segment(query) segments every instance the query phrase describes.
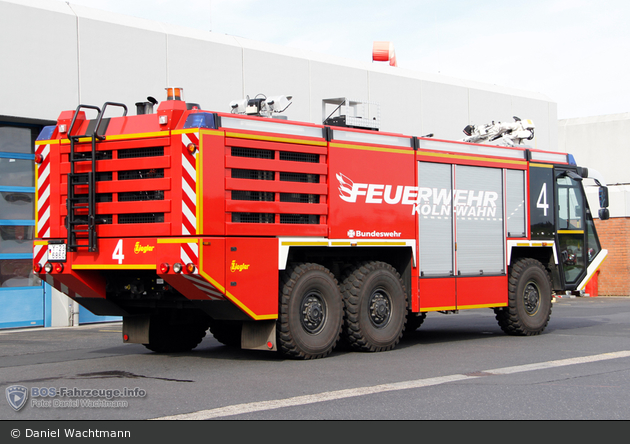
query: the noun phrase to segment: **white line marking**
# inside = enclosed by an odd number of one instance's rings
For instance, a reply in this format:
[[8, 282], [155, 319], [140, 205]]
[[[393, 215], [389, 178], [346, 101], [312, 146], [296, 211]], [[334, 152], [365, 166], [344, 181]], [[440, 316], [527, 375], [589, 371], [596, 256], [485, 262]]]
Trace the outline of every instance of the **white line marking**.
[[[264, 401], [240, 404], [183, 414], [154, 418], [152, 420], [204, 420], [221, 417], [302, 405], [393, 391], [419, 388], [479, 378], [484, 376], [471, 376], [460, 374], [392, 383], [334, 391], [275, 400]], [[479, 372], [488, 376], [509, 374], [579, 364], [630, 357], [630, 351], [620, 351], [589, 356], [559, 360], [501, 368]]]

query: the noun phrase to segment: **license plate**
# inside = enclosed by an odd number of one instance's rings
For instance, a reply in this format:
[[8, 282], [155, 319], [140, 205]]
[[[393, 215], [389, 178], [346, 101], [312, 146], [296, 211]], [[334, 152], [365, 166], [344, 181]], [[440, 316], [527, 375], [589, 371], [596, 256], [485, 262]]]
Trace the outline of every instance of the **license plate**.
[[66, 261], [66, 244], [48, 244], [48, 261]]

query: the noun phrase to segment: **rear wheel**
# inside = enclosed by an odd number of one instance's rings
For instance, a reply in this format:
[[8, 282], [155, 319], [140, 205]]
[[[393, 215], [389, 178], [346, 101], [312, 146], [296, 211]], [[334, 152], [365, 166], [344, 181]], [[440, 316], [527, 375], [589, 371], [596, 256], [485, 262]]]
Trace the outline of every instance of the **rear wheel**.
[[221, 343], [230, 347], [241, 347], [242, 321], [211, 320], [210, 325], [210, 331], [216, 340]]
[[188, 324], [172, 323], [168, 318], [161, 316], [152, 316], [150, 321], [149, 330], [149, 343], [143, 345], [150, 350], [159, 353], [169, 353], [186, 352], [195, 348], [202, 340], [205, 336], [208, 328], [207, 324], [203, 323], [186, 323]]
[[346, 319], [344, 331], [344, 337], [354, 350], [375, 352], [393, 349], [399, 342], [405, 329], [407, 310], [407, 304], [404, 286], [400, 276], [392, 266], [383, 262], [366, 262], [356, 267], [345, 279], [342, 285], [342, 291], [344, 299]]
[[512, 267], [509, 278], [508, 306], [495, 309], [496, 318], [503, 331], [508, 334], [526, 336], [537, 335], [543, 332], [547, 325], [550, 318], [552, 306], [552, 285], [550, 277], [547, 271], [539, 261], [529, 258], [519, 259]]
[[283, 274], [280, 297], [279, 316], [277, 326], [277, 339], [280, 352], [288, 356], [301, 359], [311, 359], [324, 357], [331, 353], [340, 337], [343, 320], [343, 305], [337, 281], [332, 273], [326, 268], [320, 265], [311, 263], [295, 264]]

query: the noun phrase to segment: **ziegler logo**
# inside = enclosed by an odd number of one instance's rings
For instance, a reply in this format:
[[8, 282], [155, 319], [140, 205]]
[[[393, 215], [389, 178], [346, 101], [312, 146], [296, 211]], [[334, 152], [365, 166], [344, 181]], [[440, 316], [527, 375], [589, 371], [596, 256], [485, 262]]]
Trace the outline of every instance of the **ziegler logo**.
[[235, 272], [238, 271], [240, 272], [244, 270], [248, 270], [248, 269], [250, 266], [250, 264], [245, 264], [245, 263], [238, 265], [235, 260], [233, 260], [230, 268], [231, 272]]
[[135, 254], [151, 252], [154, 250], [155, 246], [149, 245], [144, 246], [139, 243], [141, 242], [136, 242], [135, 246], [134, 247], [134, 252]]
[[496, 217], [498, 193], [493, 191], [483, 191], [436, 188], [401, 185], [372, 184], [356, 183], [341, 173], [337, 173], [336, 177], [339, 183], [340, 198], [344, 201], [350, 203], [357, 203], [360, 196], [365, 196], [362, 200], [367, 204], [380, 204], [385, 203], [391, 205], [399, 204], [412, 206], [412, 215], [419, 214], [425, 216], [449, 216], [453, 213], [452, 205], [455, 209], [456, 216], [477, 217]]

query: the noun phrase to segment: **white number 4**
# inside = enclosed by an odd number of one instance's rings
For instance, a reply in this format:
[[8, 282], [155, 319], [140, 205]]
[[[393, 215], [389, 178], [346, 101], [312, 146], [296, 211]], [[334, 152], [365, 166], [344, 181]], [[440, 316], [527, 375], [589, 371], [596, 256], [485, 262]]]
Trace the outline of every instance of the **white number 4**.
[[118, 260], [118, 264], [122, 264], [124, 257], [125, 257], [123, 253], [123, 241], [124, 240], [120, 239], [117, 244], [112, 255], [112, 259], [114, 260]]
[[543, 185], [540, 192], [537, 203], [537, 208], [541, 208], [544, 209], [544, 216], [547, 216], [548, 212], [549, 205], [547, 202], [547, 183], [543, 183]]

